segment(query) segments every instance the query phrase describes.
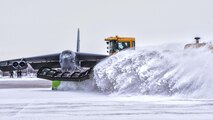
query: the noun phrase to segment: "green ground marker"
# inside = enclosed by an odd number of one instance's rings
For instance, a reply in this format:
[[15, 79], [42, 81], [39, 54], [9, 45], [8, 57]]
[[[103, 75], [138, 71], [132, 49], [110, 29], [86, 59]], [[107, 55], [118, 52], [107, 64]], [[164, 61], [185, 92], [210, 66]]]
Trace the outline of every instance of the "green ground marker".
[[61, 81], [55, 80], [53, 81], [52, 82], [52, 90], [57, 90], [60, 85]]

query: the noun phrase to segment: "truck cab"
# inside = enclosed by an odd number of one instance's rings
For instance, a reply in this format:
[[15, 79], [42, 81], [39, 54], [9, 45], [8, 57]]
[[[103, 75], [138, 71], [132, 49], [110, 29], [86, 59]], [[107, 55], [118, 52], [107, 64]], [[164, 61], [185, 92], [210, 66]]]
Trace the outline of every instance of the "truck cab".
[[105, 38], [105, 40], [108, 46], [107, 47], [108, 51], [107, 52], [111, 55], [116, 53], [120, 51], [128, 48], [132, 48], [135, 47], [135, 38], [131, 37], [122, 37], [114, 36], [116, 37], [111, 37]]

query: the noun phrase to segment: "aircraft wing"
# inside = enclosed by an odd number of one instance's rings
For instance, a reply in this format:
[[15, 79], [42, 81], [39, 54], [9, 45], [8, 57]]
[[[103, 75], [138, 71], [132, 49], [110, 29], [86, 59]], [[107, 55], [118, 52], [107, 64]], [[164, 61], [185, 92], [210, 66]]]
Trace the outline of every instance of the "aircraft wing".
[[38, 69], [43, 66], [56, 68], [59, 67], [60, 67], [59, 62], [59, 55], [61, 55], [57, 53], [55, 54], [45, 55], [41, 56], [29, 57], [25, 58], [15, 59], [10, 60], [0, 61], [0, 70], [5, 71], [9, 71], [14, 70], [13, 66], [12, 66], [14, 62], [18, 62], [23, 61], [31, 65], [34, 69]]
[[84, 53], [76, 52], [76, 56], [78, 60], [84, 61], [88, 61], [97, 60], [103, 59], [109, 56], [107, 55], [98, 54], [88, 53]]
[[[60, 68], [60, 53], [55, 53], [57, 54], [52, 54], [39, 56], [31, 57], [16, 59], [1, 61], [0, 62], [0, 70], [3, 71], [7, 71], [16, 70], [13, 67], [13, 63], [16, 62], [24, 61], [25, 62], [33, 67], [33, 69], [38, 69], [42, 67], [59, 68]], [[94, 54], [88, 53], [82, 53], [76, 52], [76, 60], [80, 61], [83, 67], [85, 67], [90, 66], [95, 64], [100, 60], [107, 57], [107, 55]]]
[[107, 55], [96, 54], [86, 53], [81, 53], [77, 52], [76, 55], [76, 57], [79, 62], [81, 67], [90, 67], [90, 68], [94, 66], [101, 60], [109, 56]]

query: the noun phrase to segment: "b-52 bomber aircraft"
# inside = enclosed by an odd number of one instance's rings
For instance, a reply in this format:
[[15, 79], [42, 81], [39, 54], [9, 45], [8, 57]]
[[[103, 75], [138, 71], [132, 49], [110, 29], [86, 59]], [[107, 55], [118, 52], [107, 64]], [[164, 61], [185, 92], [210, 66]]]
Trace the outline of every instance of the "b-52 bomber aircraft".
[[108, 51], [109, 55], [85, 53], [80, 52], [80, 32], [78, 28], [77, 41], [77, 48], [76, 52], [70, 51], [71, 50], [66, 50], [60, 53], [31, 57], [10, 60], [0, 61], [0, 70], [3, 72], [17, 71], [21, 71], [27, 69], [28, 66], [32, 66], [33, 69], [37, 71], [37, 77], [53, 81], [74, 81], [78, 82], [83, 81], [89, 79], [91, 72], [92, 71], [94, 66], [103, 59], [117, 52], [127, 48], [131, 48], [135, 46], [135, 38], [125, 37], [117, 37], [119, 36], [105, 38], [105, 40], [108, 46]]

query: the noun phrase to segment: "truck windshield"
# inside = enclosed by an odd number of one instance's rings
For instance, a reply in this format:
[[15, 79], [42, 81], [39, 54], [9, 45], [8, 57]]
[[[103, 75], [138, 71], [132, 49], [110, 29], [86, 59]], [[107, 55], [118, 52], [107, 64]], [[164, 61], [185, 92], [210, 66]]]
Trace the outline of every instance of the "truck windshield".
[[127, 48], [130, 48], [130, 42], [118, 42], [118, 49], [119, 51]]
[[133, 43], [132, 47], [135, 47], [135, 41], [131, 42]]
[[109, 44], [109, 50], [110, 54], [112, 54], [116, 52], [118, 51], [116, 51], [117, 49], [117, 45], [116, 41], [110, 41]]

